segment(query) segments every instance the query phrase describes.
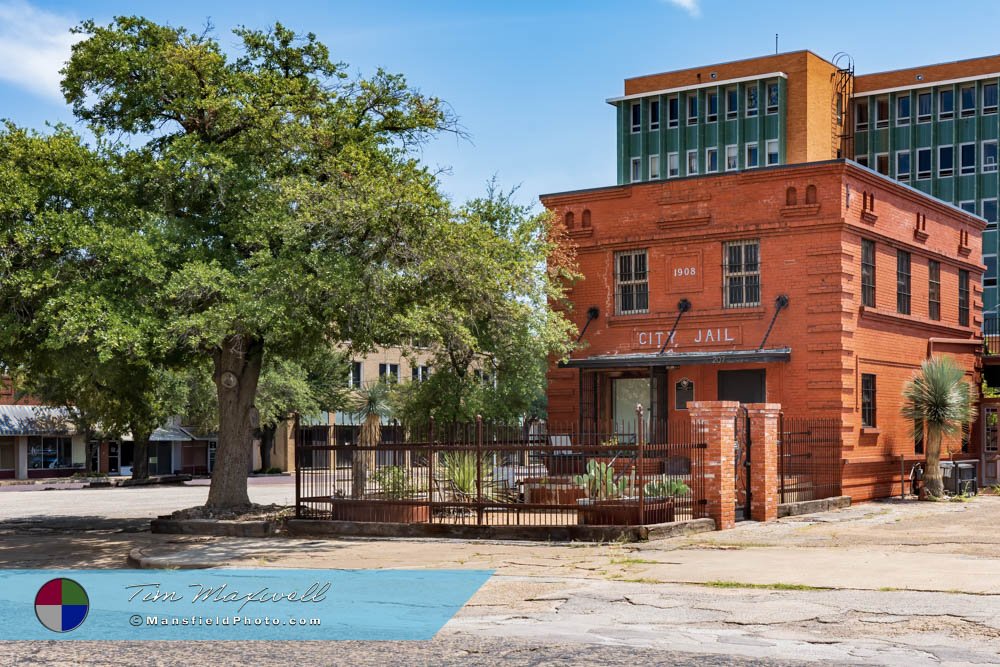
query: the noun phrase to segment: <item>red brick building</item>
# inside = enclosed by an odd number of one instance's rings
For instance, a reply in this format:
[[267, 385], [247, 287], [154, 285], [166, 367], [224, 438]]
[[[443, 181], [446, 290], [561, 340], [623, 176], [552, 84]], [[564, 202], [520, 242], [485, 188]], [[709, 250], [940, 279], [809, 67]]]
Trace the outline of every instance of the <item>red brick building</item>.
[[[849, 161], [831, 160], [543, 195], [541, 200], [569, 229], [583, 277], [570, 291], [574, 319], [583, 333], [581, 345], [568, 362], [549, 370], [549, 416], [552, 421], [578, 421], [582, 424], [633, 418], [636, 402], [654, 419], [687, 419], [687, 401], [731, 400], [780, 403], [787, 415], [836, 418], [841, 422], [843, 493], [859, 500], [899, 492], [899, 455], [912, 459], [923, 450], [900, 414], [902, 387], [929, 354], [952, 354], [973, 384], [979, 383], [983, 219]], [[965, 438], [966, 457], [976, 456], [976, 438]]]

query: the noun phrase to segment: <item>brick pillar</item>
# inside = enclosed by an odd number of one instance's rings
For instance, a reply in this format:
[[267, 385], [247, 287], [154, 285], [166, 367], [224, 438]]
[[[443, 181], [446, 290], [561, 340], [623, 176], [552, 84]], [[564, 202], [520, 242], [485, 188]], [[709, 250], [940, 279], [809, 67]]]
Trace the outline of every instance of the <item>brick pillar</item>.
[[751, 486], [751, 519], [757, 521], [771, 521], [777, 518], [778, 495], [779, 421], [781, 405], [773, 403], [746, 404], [750, 422], [751, 454], [750, 482]]
[[717, 531], [735, 527], [734, 447], [735, 443], [735, 419], [740, 403], [732, 401], [697, 401], [688, 404], [690, 418], [695, 421], [696, 434], [707, 446], [704, 459], [705, 491], [708, 516], [715, 521]]

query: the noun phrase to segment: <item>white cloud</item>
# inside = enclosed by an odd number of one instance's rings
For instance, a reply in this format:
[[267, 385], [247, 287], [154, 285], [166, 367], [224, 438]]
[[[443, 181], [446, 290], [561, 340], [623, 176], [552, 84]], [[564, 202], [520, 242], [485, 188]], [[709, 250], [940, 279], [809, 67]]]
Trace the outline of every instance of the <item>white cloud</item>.
[[0, 1], [0, 64], [0, 79], [37, 95], [54, 100], [63, 100], [59, 85], [61, 77], [59, 71], [69, 57], [71, 46], [80, 36], [70, 34], [68, 29], [78, 22], [70, 17], [49, 12], [35, 7], [21, 0]]
[[686, 11], [693, 17], [700, 17], [700, 8], [699, 4], [700, 0], [667, 0], [672, 4]]

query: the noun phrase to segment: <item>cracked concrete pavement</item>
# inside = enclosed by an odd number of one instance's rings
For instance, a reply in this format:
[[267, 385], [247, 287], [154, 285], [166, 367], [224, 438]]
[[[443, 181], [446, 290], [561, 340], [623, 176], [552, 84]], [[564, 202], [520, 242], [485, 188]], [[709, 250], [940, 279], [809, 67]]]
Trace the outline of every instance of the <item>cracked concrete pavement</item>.
[[[787, 518], [768, 525], [745, 523], [733, 530], [640, 544], [548, 544], [481, 541], [245, 539], [150, 535], [142, 518], [194, 504], [204, 488], [180, 487], [150, 495], [115, 495], [125, 490], [92, 490], [7, 494], [0, 498], [0, 567], [126, 567], [125, 554], [133, 549], [150, 568], [197, 565], [273, 567], [487, 568], [497, 573], [431, 643], [400, 643], [387, 653], [386, 644], [344, 643], [323, 653], [323, 644], [295, 644], [296, 663], [300, 649], [324, 662], [374, 664], [379, 655], [412, 664], [490, 662], [500, 656], [514, 664], [622, 664], [640, 661], [670, 664], [878, 664], [937, 665], [1000, 664], [1000, 497], [982, 497], [967, 503], [878, 502], [818, 515]], [[19, 644], [1, 660], [73, 662], [87, 648], [82, 643]], [[185, 659], [185, 649], [230, 660], [252, 649], [221, 644], [177, 646], [162, 642], [155, 655]], [[281, 502], [281, 484], [250, 488], [256, 502]], [[133, 664], [116, 644], [116, 664]], [[268, 655], [280, 641], [255, 647]], [[289, 656], [277, 652], [274, 663], [289, 663]]]

